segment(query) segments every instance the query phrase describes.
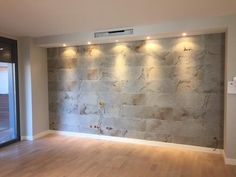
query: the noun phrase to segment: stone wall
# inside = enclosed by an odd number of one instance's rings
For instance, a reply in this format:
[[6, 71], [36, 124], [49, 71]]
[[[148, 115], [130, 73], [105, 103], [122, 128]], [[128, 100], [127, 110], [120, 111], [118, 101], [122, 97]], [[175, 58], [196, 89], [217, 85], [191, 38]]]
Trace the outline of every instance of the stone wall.
[[223, 106], [224, 72], [224, 34], [209, 34], [196, 36], [143, 41], [138, 41], [123, 43], [118, 43], [72, 47], [52, 48], [48, 49], [49, 108], [50, 114], [50, 129], [57, 130], [79, 132], [151, 140], [209, 147], [215, 147], [222, 148], [223, 140]]

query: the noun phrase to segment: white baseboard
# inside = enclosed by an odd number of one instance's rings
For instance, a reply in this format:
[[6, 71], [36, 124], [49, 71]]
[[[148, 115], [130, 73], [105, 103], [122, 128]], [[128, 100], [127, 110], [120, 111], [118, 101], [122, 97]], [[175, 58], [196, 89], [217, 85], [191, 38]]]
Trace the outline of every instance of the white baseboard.
[[33, 136], [21, 136], [21, 141], [30, 140], [30, 141], [33, 140]]
[[21, 136], [21, 140], [25, 140], [32, 141], [45, 136], [51, 133], [51, 131], [50, 130], [46, 130], [48, 131], [41, 132], [35, 135], [31, 136]]
[[90, 138], [102, 140], [106, 140], [111, 141], [128, 143], [137, 144], [148, 145], [162, 147], [166, 147], [182, 149], [197, 151], [202, 152], [213, 153], [218, 154], [222, 154], [222, 149], [216, 149], [204, 147], [188, 145], [184, 145], [180, 144], [170, 143], [155, 141], [144, 140], [138, 139], [129, 138], [117, 137], [100, 135], [90, 134], [73, 132], [61, 131], [50, 130], [51, 133], [61, 135], [72, 136], [76, 136], [86, 138]]
[[225, 155], [225, 151], [223, 151], [223, 155], [224, 159], [226, 165], [236, 165], [236, 159], [227, 158], [226, 153]]

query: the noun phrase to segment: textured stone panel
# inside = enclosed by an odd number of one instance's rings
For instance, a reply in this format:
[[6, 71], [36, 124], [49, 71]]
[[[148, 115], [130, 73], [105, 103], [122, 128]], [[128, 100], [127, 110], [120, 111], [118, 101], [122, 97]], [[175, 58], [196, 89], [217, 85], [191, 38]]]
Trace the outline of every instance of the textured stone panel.
[[105, 118], [103, 121], [103, 125], [105, 126], [114, 127], [116, 129], [124, 129], [128, 131], [131, 130], [141, 131], [145, 131], [145, 125], [146, 127], [145, 120], [141, 119], [128, 119], [112, 118]]
[[165, 107], [149, 106], [131, 106], [123, 105], [121, 111], [121, 116], [124, 117], [134, 117], [146, 119], [151, 118], [153, 119], [168, 120], [173, 118], [173, 108], [169, 107]]
[[75, 92], [79, 91], [81, 83], [80, 81], [53, 81], [48, 83], [49, 91], [68, 91]]
[[224, 72], [225, 39], [224, 34], [208, 34], [203, 35], [152, 40], [94, 45], [53, 48], [48, 49], [48, 75], [50, 128], [56, 130], [72, 131], [86, 133], [100, 134], [104, 135], [144, 139], [217, 148], [223, 148], [223, 134]]
[[81, 84], [81, 86], [80, 91], [83, 92], [121, 92], [124, 82], [120, 81], [97, 81], [87, 80], [83, 80]]

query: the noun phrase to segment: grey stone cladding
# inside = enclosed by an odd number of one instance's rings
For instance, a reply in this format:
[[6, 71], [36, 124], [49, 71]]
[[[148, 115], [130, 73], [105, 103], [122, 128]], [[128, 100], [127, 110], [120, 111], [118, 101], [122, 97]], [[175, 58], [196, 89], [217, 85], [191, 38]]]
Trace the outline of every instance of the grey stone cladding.
[[224, 80], [225, 37], [222, 33], [173, 38], [142, 41], [136, 41], [121, 43], [110, 43], [106, 44], [55, 48], [49, 48], [47, 52], [48, 56], [48, 75], [49, 95], [50, 129], [113, 136], [159, 141], [216, 148], [222, 148], [223, 144]]

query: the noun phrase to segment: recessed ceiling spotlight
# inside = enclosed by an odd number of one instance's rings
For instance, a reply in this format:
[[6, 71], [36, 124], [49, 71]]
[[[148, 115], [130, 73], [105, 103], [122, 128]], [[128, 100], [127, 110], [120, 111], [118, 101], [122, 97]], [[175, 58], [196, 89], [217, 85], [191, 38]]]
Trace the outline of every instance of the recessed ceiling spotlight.
[[90, 45], [91, 43], [89, 40], [87, 44]]
[[184, 32], [183, 34], [182, 32], [182, 36], [187, 36], [187, 33]]
[[149, 40], [150, 38], [150, 36], [147, 36], [146, 39]]
[[0, 51], [5, 50], [2, 48], [0, 48]]
[[115, 42], [119, 42], [119, 40], [115, 40]]
[[63, 47], [66, 47], [66, 44], [63, 44]]

